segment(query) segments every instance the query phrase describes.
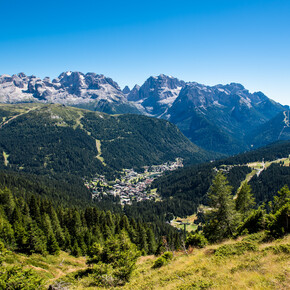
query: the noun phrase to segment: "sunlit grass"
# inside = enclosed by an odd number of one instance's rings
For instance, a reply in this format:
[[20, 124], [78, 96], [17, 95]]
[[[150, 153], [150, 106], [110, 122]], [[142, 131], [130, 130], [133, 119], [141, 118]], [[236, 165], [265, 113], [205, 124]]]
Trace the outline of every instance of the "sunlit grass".
[[[282, 245], [290, 245], [290, 237], [289, 235], [282, 239], [271, 242], [257, 244], [257, 249], [251, 251], [247, 251], [240, 255], [229, 255], [219, 256], [215, 255], [215, 250], [224, 245], [235, 244], [242, 241], [243, 237], [236, 240], [228, 240], [218, 244], [210, 245], [202, 249], [189, 249], [188, 253], [180, 252], [175, 252], [173, 258], [168, 264], [156, 269], [152, 267], [157, 257], [152, 255], [139, 258], [129, 284], [115, 289], [289, 289], [290, 281], [290, 274], [289, 276], [290, 264], [289, 253], [284, 252], [276, 253], [272, 248]], [[94, 281], [90, 276], [77, 279], [74, 278], [74, 274], [87, 268], [85, 257], [76, 258], [71, 256], [68, 253], [63, 252], [58, 256], [49, 255], [45, 256], [34, 254], [30, 256], [12, 253], [7, 257], [4, 263], [9, 264], [21, 265], [25, 267], [34, 269], [45, 281], [46, 286], [57, 282], [69, 284], [69, 289], [98, 289], [93, 283]]]

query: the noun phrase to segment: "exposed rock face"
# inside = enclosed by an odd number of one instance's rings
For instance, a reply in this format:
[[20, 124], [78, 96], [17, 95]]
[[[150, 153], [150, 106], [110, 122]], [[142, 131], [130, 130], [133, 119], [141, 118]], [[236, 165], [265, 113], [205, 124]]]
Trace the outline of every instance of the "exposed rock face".
[[128, 96], [128, 100], [136, 102], [141, 105], [146, 113], [158, 117], [163, 117], [171, 106], [179, 94], [180, 90], [185, 86], [185, 82], [181, 81], [176, 78], [170, 77], [162, 74], [157, 77], [149, 77], [141, 87], [135, 86], [129, 94]]
[[81, 106], [85, 107], [87, 106], [93, 109], [99, 109], [99, 101], [104, 107], [104, 102], [108, 107], [112, 108], [113, 104], [120, 106], [127, 107], [128, 112], [138, 112], [135, 106], [128, 101], [116, 82], [111, 79], [104, 76], [91, 73], [84, 74], [79, 72], [64, 72], [57, 78], [51, 81], [48, 77], [41, 79], [34, 76], [27, 76], [23, 73], [11, 76], [5, 75], [0, 76], [0, 102], [5, 103], [34, 102], [38, 102], [59, 103], [69, 105]]

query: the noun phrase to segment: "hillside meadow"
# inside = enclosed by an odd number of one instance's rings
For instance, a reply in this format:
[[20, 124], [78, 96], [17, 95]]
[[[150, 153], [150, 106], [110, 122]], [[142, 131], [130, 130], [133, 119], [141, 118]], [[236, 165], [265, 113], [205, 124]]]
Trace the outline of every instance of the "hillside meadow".
[[[290, 251], [290, 235], [281, 239], [265, 243], [259, 243], [262, 234], [255, 234], [245, 237], [241, 237], [237, 240], [228, 240], [219, 244], [210, 245], [202, 249], [191, 248], [187, 251], [174, 252], [172, 259], [159, 268], [152, 268], [157, 257], [153, 255], [140, 257], [137, 262], [136, 267], [130, 280], [126, 285], [114, 289], [289, 289], [290, 281], [290, 261], [289, 257]], [[76, 258], [62, 251], [59, 256], [43, 256], [35, 254], [28, 256], [21, 254], [9, 253], [3, 262], [7, 265], [20, 265], [37, 273], [43, 280], [43, 284], [46, 289], [51, 285], [55, 287], [68, 287], [68, 289], [101, 289], [94, 284], [93, 277], [82, 275], [87, 267], [85, 257]]]

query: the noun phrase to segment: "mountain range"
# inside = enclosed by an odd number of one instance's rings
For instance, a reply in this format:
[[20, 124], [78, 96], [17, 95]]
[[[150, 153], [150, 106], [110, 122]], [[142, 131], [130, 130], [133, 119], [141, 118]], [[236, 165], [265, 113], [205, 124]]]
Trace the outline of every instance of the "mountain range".
[[278, 140], [289, 139], [289, 118], [287, 119], [289, 107], [280, 104], [270, 99], [261, 92], [251, 93], [240, 84], [234, 83], [224, 85], [208, 86], [193, 82], [186, 82], [170, 76], [162, 75], [149, 77], [142, 86], [135, 85], [131, 91], [127, 85], [122, 91], [117, 83], [110, 78], [92, 73], [85, 74], [78, 72], [63, 72], [58, 78], [51, 80], [47, 77], [43, 79], [21, 73], [13, 76], [4, 75], [0, 76], [0, 102], [10, 104], [24, 102], [57, 103], [113, 114], [121, 114], [125, 113], [140, 114], [167, 120], [177, 125], [181, 132], [194, 143], [207, 150], [228, 154], [233, 154], [264, 145]]

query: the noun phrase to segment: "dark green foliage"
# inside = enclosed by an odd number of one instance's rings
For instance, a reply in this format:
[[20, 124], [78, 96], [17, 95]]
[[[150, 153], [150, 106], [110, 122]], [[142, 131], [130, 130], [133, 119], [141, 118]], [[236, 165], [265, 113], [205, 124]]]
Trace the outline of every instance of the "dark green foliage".
[[136, 263], [139, 253], [136, 246], [130, 240], [127, 234], [123, 230], [120, 234], [110, 238], [106, 241], [103, 248], [98, 248], [96, 255], [100, 257], [98, 262], [95, 266], [93, 259], [89, 260], [89, 264], [93, 265], [93, 276], [97, 285], [108, 286], [113, 286], [122, 285], [128, 282]]
[[206, 221], [203, 230], [205, 236], [208, 240], [212, 242], [219, 241], [226, 238], [231, 237], [235, 232], [238, 225], [239, 220], [239, 216], [236, 211], [234, 202], [233, 197], [231, 193], [232, 188], [228, 184], [226, 177], [219, 171], [213, 180], [213, 181], [208, 193], [209, 205], [211, 208], [205, 215], [205, 219]]
[[290, 244], [281, 244], [279, 245], [266, 247], [264, 250], [265, 251], [271, 251], [276, 254], [284, 253], [286, 254], [290, 254]]
[[159, 268], [166, 264], [167, 262], [167, 261], [164, 257], [160, 256], [162, 257], [157, 258], [154, 263], [152, 267], [153, 268]]
[[288, 203], [290, 202], [290, 191], [288, 186], [286, 185], [279, 190], [277, 195], [274, 196], [273, 202], [270, 203], [271, 208], [273, 213], [275, 213]]
[[[39, 253], [43, 255], [50, 254], [57, 255], [60, 250], [65, 250], [76, 256], [90, 255], [92, 259], [96, 260], [98, 247], [102, 250], [107, 241], [120, 237], [121, 233], [127, 233], [130, 239], [144, 254], [149, 253], [155, 253], [156, 249], [156, 241], [163, 236], [169, 236], [168, 240], [172, 248], [180, 242], [180, 237], [176, 230], [167, 224], [159, 222], [151, 225], [145, 223], [141, 220], [137, 222], [132, 218], [129, 219], [122, 214], [113, 213], [109, 211], [101, 211], [95, 207], [79, 208], [66, 208], [61, 205], [56, 206], [49, 200], [30, 195], [27, 198], [14, 196], [9, 189], [0, 189], [1, 202], [0, 200], [0, 240], [10, 249], [26, 254]], [[13, 210], [8, 210], [9, 204]], [[8, 214], [11, 218], [8, 220]]]
[[286, 157], [289, 155], [290, 149], [290, 141], [280, 141], [275, 143], [274, 143], [261, 148], [257, 149], [244, 153], [242, 153], [232, 157], [230, 157], [224, 160], [220, 160], [225, 164], [231, 165], [238, 164], [244, 164], [252, 162], [261, 161], [264, 159], [266, 161], [270, 161]]
[[236, 201], [235, 199], [236, 209], [241, 214], [243, 219], [247, 217], [255, 204], [255, 200], [251, 191], [251, 187], [249, 186], [247, 182], [245, 183], [244, 183], [239, 191], [238, 190]]
[[3, 208], [2, 210], [0, 206], [0, 239], [9, 247], [13, 247], [15, 240], [14, 231], [11, 225], [7, 219], [4, 213]]
[[0, 289], [11, 289], [16, 290], [21, 289], [25, 290], [36, 289], [44, 289], [44, 287], [42, 288], [41, 286], [43, 283], [41, 278], [36, 273], [31, 270], [23, 269], [19, 267], [14, 266], [14, 267], [9, 266], [0, 270]]
[[[148, 250], [148, 254], [154, 254], [156, 250], [156, 242], [154, 234], [152, 229], [150, 228], [148, 228], [147, 231], [147, 238]], [[175, 247], [175, 249], [178, 249], [178, 247]]]
[[273, 214], [270, 214], [269, 219], [269, 226], [268, 224], [269, 233], [272, 237], [277, 238], [278, 238], [290, 232], [290, 202], [288, 202]]
[[60, 248], [58, 243], [56, 239], [54, 234], [51, 232], [48, 237], [47, 240], [47, 249], [48, 253], [54, 255], [58, 255], [60, 251]]
[[288, 187], [289, 186], [284, 186], [278, 193], [274, 198], [273, 202], [270, 203], [271, 211], [271, 212], [268, 217], [268, 226], [269, 234], [273, 237], [277, 238], [282, 236], [290, 232], [290, 191]]
[[233, 192], [236, 192], [240, 186], [241, 185], [241, 181], [245, 180], [246, 175], [252, 171], [252, 169], [247, 166], [235, 166], [231, 168], [230, 168], [228, 172], [227, 173], [227, 178], [230, 184], [233, 188]]
[[266, 202], [271, 201], [276, 193], [280, 190], [283, 185], [290, 187], [290, 167], [283, 166], [274, 163], [265, 170], [263, 170], [259, 176], [255, 175], [251, 180], [249, 184], [250, 184], [252, 189], [255, 194], [255, 198], [257, 203]]
[[[184, 217], [192, 214], [196, 212], [199, 204], [207, 204], [208, 200], [205, 198], [214, 176], [214, 168], [222, 164], [219, 162], [212, 162], [214, 163], [209, 163], [187, 167], [165, 175], [153, 182], [152, 187], [157, 189], [157, 190], [165, 200], [163, 203], [168, 210], [167, 212], [173, 213], [174, 216]], [[230, 184], [233, 188], [234, 191], [239, 187], [241, 182], [251, 170], [245, 166], [239, 166], [230, 169], [227, 175]], [[182, 205], [180, 209], [178, 205]]]
[[6, 187], [11, 190], [14, 194], [18, 196], [27, 195], [35, 195], [43, 197], [50, 199], [53, 203], [58, 204], [60, 203], [64, 205], [70, 206], [74, 205], [83, 206], [91, 204], [91, 192], [82, 184], [84, 183], [82, 179], [78, 177], [65, 177], [61, 174], [53, 178], [50, 176], [41, 176], [33, 174], [28, 174], [21, 172], [16, 172], [0, 170], [0, 189], [5, 189]]
[[185, 243], [186, 247], [192, 246], [193, 247], [201, 248], [205, 247], [208, 243], [207, 239], [205, 238], [203, 234], [199, 233], [194, 233], [192, 232], [188, 234], [186, 238], [186, 242]]
[[27, 226], [27, 233], [26, 252], [29, 254], [37, 253], [41, 254], [45, 254], [46, 252], [46, 237], [45, 237], [43, 232], [38, 226], [36, 221], [30, 221]]
[[[175, 126], [167, 121], [136, 115], [122, 115], [114, 116], [57, 105], [34, 105], [35, 109], [29, 111], [23, 104], [20, 109], [27, 111], [2, 127], [0, 133], [0, 151], [9, 154], [9, 164], [4, 165], [4, 160], [0, 161], [0, 168], [42, 175], [56, 176], [60, 174], [64, 177], [70, 175], [81, 177], [92, 177], [97, 173], [106, 175], [111, 178], [124, 168], [139, 168], [146, 165], [160, 164], [179, 157], [183, 158], [190, 162], [198, 163], [210, 159], [213, 155], [199, 148], [188, 140]], [[21, 107], [17, 105], [11, 106], [7, 105], [1, 111], [13, 112]], [[101, 145], [101, 153], [97, 150], [96, 139]], [[104, 163], [97, 156], [104, 158]]]
[[241, 223], [237, 230], [237, 231], [239, 234], [250, 233], [248, 234], [256, 233], [265, 229], [266, 227], [266, 210], [262, 207], [260, 207], [256, 210], [252, 211], [248, 217]]
[[172, 261], [173, 255], [173, 254], [174, 253], [166, 251], [168, 252], [164, 252], [161, 256], [156, 259], [152, 267], [153, 268], [159, 268], [163, 266], [164, 265], [168, 264], [171, 259]]
[[258, 246], [256, 244], [248, 242], [237, 242], [239, 243], [232, 244], [228, 244], [221, 246], [215, 251], [215, 255], [217, 256], [226, 257], [234, 255], [241, 255], [248, 251], [256, 251], [258, 250]]
[[71, 254], [76, 257], [80, 257], [82, 254], [81, 248], [79, 246], [77, 240], [74, 240], [73, 246], [72, 246], [71, 250]]
[[[265, 160], [275, 160], [279, 158], [288, 157], [290, 150], [290, 141], [283, 141], [255, 150], [217, 161], [211, 163], [191, 166], [172, 172], [154, 181], [152, 187], [156, 188], [163, 198], [172, 198], [172, 204], [167, 205], [168, 212], [172, 212], [175, 216], [179, 216], [183, 217], [196, 212], [199, 204], [208, 204], [205, 198], [213, 177], [213, 168], [219, 168], [223, 165], [238, 165]], [[249, 183], [253, 191], [256, 202], [258, 205], [271, 200], [276, 192], [280, 189], [282, 185], [286, 184], [290, 187], [290, 167], [284, 167], [279, 164], [272, 164], [268, 169], [264, 170], [258, 177], [254, 176]], [[226, 173], [230, 185], [233, 186], [233, 192], [239, 188], [241, 182], [251, 170], [248, 166], [235, 166]], [[178, 209], [178, 203], [184, 204], [183, 209]]]

